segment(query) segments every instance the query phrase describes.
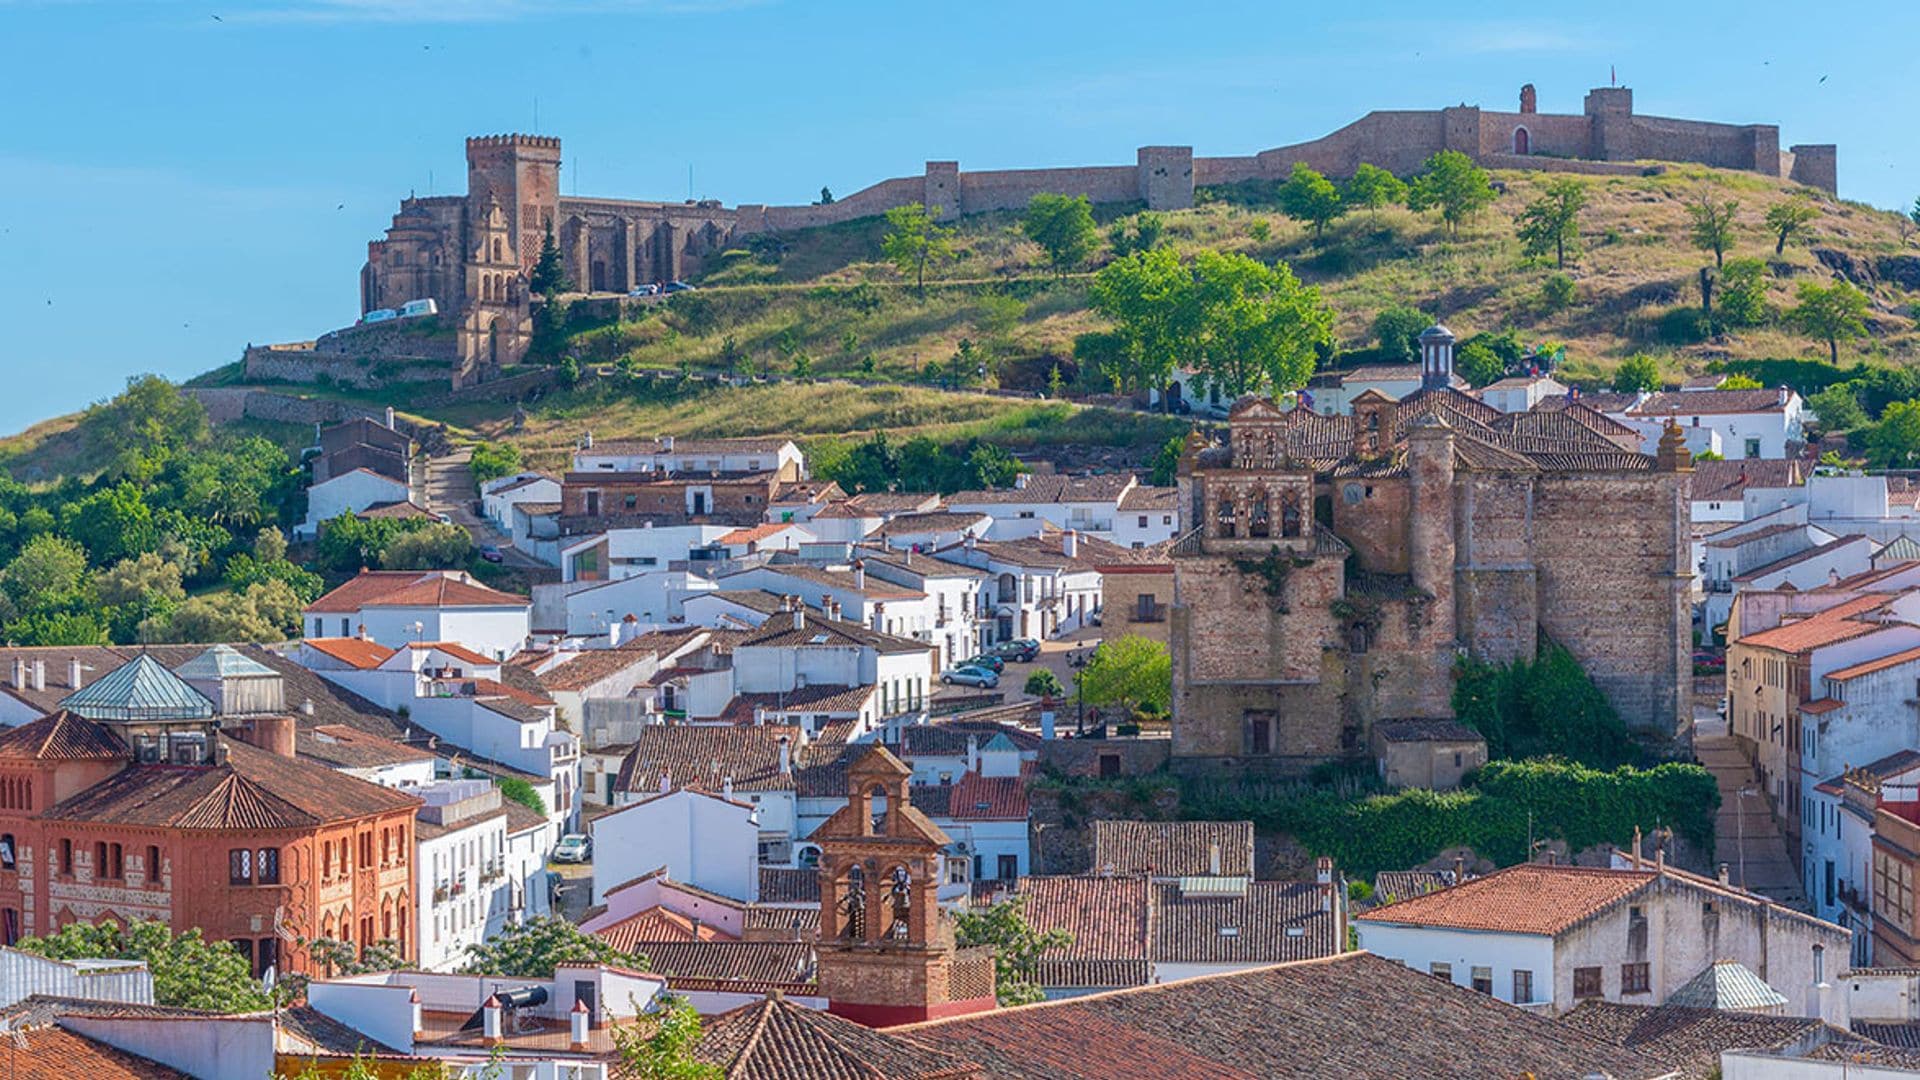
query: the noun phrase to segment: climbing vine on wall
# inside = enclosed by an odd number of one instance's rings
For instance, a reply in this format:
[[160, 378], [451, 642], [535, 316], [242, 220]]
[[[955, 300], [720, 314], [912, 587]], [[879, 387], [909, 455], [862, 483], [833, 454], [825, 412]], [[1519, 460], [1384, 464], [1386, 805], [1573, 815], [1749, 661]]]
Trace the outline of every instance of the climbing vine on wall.
[[1267, 555], [1259, 559], [1234, 559], [1234, 567], [1243, 574], [1260, 578], [1263, 583], [1263, 592], [1269, 599], [1274, 611], [1287, 614], [1291, 609], [1286, 597], [1288, 581], [1293, 570], [1310, 566], [1313, 560], [1284, 554], [1278, 545], [1273, 545]]

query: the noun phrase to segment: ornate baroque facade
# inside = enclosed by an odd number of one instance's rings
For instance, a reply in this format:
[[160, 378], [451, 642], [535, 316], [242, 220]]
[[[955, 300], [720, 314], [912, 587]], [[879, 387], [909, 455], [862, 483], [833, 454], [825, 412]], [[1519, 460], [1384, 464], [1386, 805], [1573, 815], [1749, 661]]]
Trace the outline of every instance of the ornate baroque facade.
[[1451, 716], [1452, 667], [1461, 653], [1493, 661], [1532, 657], [1543, 637], [1568, 648], [1634, 729], [1671, 737], [1687, 713], [1690, 686], [1685, 449], [1670, 439], [1658, 459], [1636, 452], [1634, 433], [1581, 405], [1506, 415], [1450, 387], [1452, 334], [1437, 326], [1422, 337], [1427, 388], [1397, 402], [1371, 391], [1356, 399], [1352, 416], [1324, 416], [1251, 397], [1234, 406], [1224, 447], [1190, 435], [1178, 480], [1195, 528], [1175, 544], [1170, 636], [1174, 663], [1174, 755], [1285, 774], [1363, 751], [1376, 720]]

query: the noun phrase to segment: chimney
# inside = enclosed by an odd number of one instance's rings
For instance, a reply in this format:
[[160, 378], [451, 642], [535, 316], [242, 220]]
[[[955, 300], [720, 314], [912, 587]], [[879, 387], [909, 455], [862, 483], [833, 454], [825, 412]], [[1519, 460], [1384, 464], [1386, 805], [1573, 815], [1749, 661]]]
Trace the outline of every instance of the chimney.
[[82, 672], [82, 665], [77, 656], [68, 660], [68, 675], [67, 684], [69, 688], [76, 690], [81, 688]]
[[1655, 861], [1655, 871], [1663, 875], [1666, 868], [1664, 844], [1656, 844]]
[[1781, 386], [1778, 390], [1778, 404], [1784, 406], [1788, 403], [1790, 392], [1789, 388], [1785, 386]]
[[883, 632], [885, 627], [884, 618], [885, 603], [876, 603], [873, 610], [872, 629], [878, 632]]
[[857, 559], [852, 563], [854, 589], [864, 591], [866, 587], [866, 572], [863, 559]]
[[423, 1015], [423, 1008], [420, 996], [416, 988], [410, 992], [409, 998], [411, 1013], [412, 1034], [417, 1041], [424, 1034]]
[[1028, 486], [1029, 478], [1029, 474], [1025, 472], [1016, 473], [1014, 480], [1014, 488], [1017, 490], [1025, 490]]
[[490, 1046], [500, 1045], [503, 1041], [503, 1007], [497, 995], [490, 995], [483, 1005], [483, 1041]]
[[45, 691], [45, 659], [34, 659], [32, 663], [32, 671], [33, 689], [37, 691]]
[[1642, 834], [1640, 828], [1636, 825], [1634, 829], [1630, 864], [1632, 869], [1637, 870], [1641, 869]]
[[1209, 874], [1216, 877], [1222, 874], [1222, 862], [1220, 846], [1217, 841], [1211, 841], [1208, 846]]
[[232, 734], [240, 740], [281, 757], [291, 759], [296, 757], [296, 724], [290, 716], [264, 716], [254, 718], [244, 726], [232, 730]]
[[[1322, 912], [1331, 912], [1334, 907], [1334, 881], [1332, 860], [1326, 856], [1320, 856], [1316, 861], [1316, 885]], [[1344, 941], [1344, 933], [1340, 937]]]
[[302, 715], [310, 717], [315, 715], [315, 703], [310, 697], [303, 699], [300, 709]]
[[1077, 530], [1069, 529], [1062, 536], [1062, 554], [1068, 558], [1077, 558], [1078, 552], [1078, 537]]
[[788, 736], [783, 735], [778, 739], [779, 755], [779, 770], [781, 774], [786, 775], [791, 774], [792, 770], [791, 761], [791, 748]]
[[970, 531], [965, 535], [964, 548], [970, 551], [975, 549], [977, 544], [977, 538], [975, 534]]
[[675, 444], [674, 436], [670, 435], [661, 435], [658, 440], [662, 452], [669, 453], [673, 452]]
[[723, 779], [721, 790], [721, 794], [723, 798], [731, 800], [733, 796], [733, 778], [729, 775]]
[[664, 794], [668, 793], [672, 790], [671, 779], [671, 773], [667, 770], [663, 770], [661, 774], [659, 786], [659, 793]]
[[968, 734], [966, 743], [965, 772], [970, 773], [978, 773], [980, 766], [978, 740], [976, 735]]
[[793, 628], [797, 630], [805, 629], [806, 625], [806, 614], [804, 604], [794, 603], [792, 611]]
[[392, 406], [387, 406], [384, 411], [384, 425], [389, 429], [395, 429], [395, 412]]
[[570, 1014], [570, 1051], [578, 1053], [586, 1051], [590, 1018], [590, 1012], [584, 1001], [577, 998]]
[[1719, 884], [1723, 887], [1731, 887], [1729, 865], [1722, 861], [1718, 866], [1717, 873], [1717, 879]]
[[767, 711], [764, 706], [756, 705], [753, 711], [753, 722], [755, 726], [761, 726], [766, 723]]
[[368, 632], [364, 623], [358, 623], [356, 630], [356, 637], [360, 640], [364, 641], [369, 640]]
[[17, 690], [27, 690], [27, 666], [24, 658], [15, 657], [12, 662], [11, 686]]
[[582, 449], [587, 449], [589, 450], [593, 448], [593, 436], [591, 430], [584, 431], [582, 442]]
[[1453, 866], [1453, 884], [1458, 885], [1465, 881], [1465, 869], [1464, 856], [1460, 855], [1456, 855]]

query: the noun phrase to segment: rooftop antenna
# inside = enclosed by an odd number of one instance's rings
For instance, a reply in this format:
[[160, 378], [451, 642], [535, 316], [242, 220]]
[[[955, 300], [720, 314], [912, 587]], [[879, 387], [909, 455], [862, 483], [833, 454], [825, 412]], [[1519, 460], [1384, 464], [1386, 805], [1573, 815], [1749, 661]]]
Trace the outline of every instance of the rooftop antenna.
[[533, 124], [534, 132], [538, 133], [539, 129], [538, 108], [539, 103], [536, 95], [533, 99]]
[[1610, 64], [1610, 86], [1617, 86], [1617, 70], [1615, 65]]
[[687, 197], [690, 202], [693, 198], [694, 186], [693, 180], [694, 174], [694, 167], [690, 161], [688, 169], [688, 193]]

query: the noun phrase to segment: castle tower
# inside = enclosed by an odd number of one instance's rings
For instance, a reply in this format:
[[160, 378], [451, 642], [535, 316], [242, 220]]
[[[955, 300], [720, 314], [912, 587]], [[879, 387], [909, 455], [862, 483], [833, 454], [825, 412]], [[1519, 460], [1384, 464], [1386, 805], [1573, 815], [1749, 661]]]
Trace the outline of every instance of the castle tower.
[[556, 227], [561, 147], [559, 138], [512, 134], [467, 138], [466, 147], [468, 166], [468, 215], [470, 227], [481, 218], [490, 202], [496, 202], [506, 215], [508, 246], [519, 254], [521, 271], [530, 272], [539, 254], [541, 240], [549, 222]]
[[463, 293], [465, 298], [456, 342], [458, 359], [453, 381], [456, 388], [485, 380], [503, 366], [520, 361], [530, 345], [530, 308], [521, 263], [512, 241], [508, 217], [499, 202], [489, 197], [484, 211], [473, 221], [463, 264]]
[[1436, 413], [1431, 412], [1412, 421], [1407, 430], [1410, 497], [1407, 516], [1409, 568], [1413, 585], [1433, 598], [1428, 608], [1432, 624], [1451, 635], [1455, 624], [1454, 599], [1455, 588], [1454, 435], [1447, 423]]
[[991, 949], [957, 950], [950, 918], [939, 909], [938, 894], [950, 837], [909, 802], [910, 769], [882, 746], [876, 745], [848, 768], [848, 802], [813, 833], [820, 848], [821, 913], [817, 971], [820, 993], [829, 999], [829, 1011], [875, 1028], [988, 1010], [996, 1007], [994, 969]]

